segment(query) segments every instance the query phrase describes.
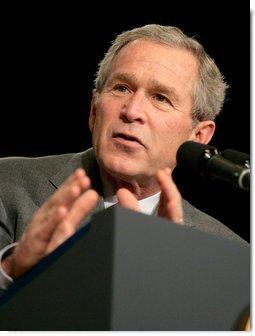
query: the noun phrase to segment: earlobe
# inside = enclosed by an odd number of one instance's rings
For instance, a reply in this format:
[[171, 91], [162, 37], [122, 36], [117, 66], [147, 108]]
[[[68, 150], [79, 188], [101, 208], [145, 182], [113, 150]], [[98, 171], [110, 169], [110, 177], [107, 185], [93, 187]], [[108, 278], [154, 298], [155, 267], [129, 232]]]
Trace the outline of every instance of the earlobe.
[[192, 133], [191, 140], [201, 143], [206, 144], [210, 141], [215, 131], [215, 126], [216, 128], [215, 122], [211, 120], [208, 120], [200, 122], [199, 123], [194, 129]]

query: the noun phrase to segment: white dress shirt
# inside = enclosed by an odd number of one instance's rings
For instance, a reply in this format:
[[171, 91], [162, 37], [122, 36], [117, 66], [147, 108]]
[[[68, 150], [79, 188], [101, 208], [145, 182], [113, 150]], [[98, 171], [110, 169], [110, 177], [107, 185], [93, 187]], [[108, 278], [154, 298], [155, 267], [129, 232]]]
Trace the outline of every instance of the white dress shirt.
[[[147, 214], [152, 214], [154, 210], [157, 206], [159, 201], [160, 195], [160, 191], [159, 193], [138, 201], [140, 208], [142, 213]], [[117, 203], [117, 198], [115, 194], [114, 196], [106, 197], [104, 200], [105, 208], [112, 206]]]

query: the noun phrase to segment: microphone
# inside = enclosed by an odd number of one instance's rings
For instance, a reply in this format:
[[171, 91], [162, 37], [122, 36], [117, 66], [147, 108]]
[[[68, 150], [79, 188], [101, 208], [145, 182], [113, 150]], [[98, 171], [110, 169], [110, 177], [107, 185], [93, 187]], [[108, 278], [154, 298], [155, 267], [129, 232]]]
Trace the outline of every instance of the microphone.
[[187, 141], [180, 146], [177, 152], [177, 163], [181, 168], [198, 173], [203, 176], [207, 176], [211, 178], [218, 178], [229, 182], [240, 189], [249, 190], [250, 186], [250, 167], [245, 166], [245, 162], [248, 161], [249, 155], [232, 150], [226, 150], [221, 153], [220, 150], [215, 147], [191, 141]]
[[222, 151], [222, 156], [227, 159], [237, 164], [243, 165], [247, 167], [248, 168], [250, 168], [250, 155], [249, 155], [245, 153], [240, 152], [233, 149], [226, 149]]

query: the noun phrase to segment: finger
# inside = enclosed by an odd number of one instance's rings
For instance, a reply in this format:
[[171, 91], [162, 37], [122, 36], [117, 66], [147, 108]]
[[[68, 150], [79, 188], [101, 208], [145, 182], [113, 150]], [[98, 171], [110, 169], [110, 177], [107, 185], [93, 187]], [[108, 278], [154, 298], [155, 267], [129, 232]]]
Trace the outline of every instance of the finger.
[[[34, 214], [18, 245], [13, 254], [10, 262], [12, 271], [11, 276], [18, 277], [35, 264], [44, 256], [48, 253], [48, 247], [51, 243], [51, 239], [54, 235], [55, 231], [64, 221], [70, 212], [70, 208], [80, 196], [84, 200], [80, 193], [90, 186], [90, 182], [83, 169], [79, 169], [63, 183], [61, 187], [55, 192], [54, 196], [39, 209]], [[83, 209], [84, 214], [91, 209], [96, 201], [90, 203], [89, 196], [88, 198], [88, 203]], [[95, 193], [97, 193], [91, 190], [88, 195]], [[77, 218], [79, 216], [79, 210], [76, 215]], [[75, 206], [73, 212], [75, 209], [80, 206]], [[76, 222], [79, 221], [76, 217]]]
[[36, 211], [28, 228], [28, 232], [31, 238], [39, 240], [40, 239], [42, 243], [49, 241], [53, 232], [59, 224], [60, 219], [60, 213], [64, 212], [64, 208], [67, 213], [69, 208], [73, 203], [80, 195], [84, 188], [88, 187], [90, 183], [89, 178], [85, 174], [84, 170], [78, 169], [75, 173], [66, 180], [62, 185], [53, 195], [48, 201], [46, 201], [42, 207]]
[[174, 202], [168, 202], [166, 206], [166, 218], [167, 218], [174, 222], [178, 224], [184, 224], [184, 218], [183, 213], [182, 206], [180, 206]]
[[69, 177], [59, 188], [50, 198], [48, 202], [45, 203], [44, 208], [50, 207], [53, 205], [69, 205], [79, 194], [90, 186], [90, 180], [88, 176], [86, 176], [85, 171], [82, 169], [77, 169], [74, 174]]
[[178, 189], [172, 178], [171, 174], [169, 174], [170, 170], [169, 168], [157, 170], [156, 178], [162, 190], [158, 212], [159, 215], [167, 218], [177, 223], [182, 224], [183, 222], [183, 215], [182, 198]]
[[41, 239], [46, 240], [50, 237], [56, 226], [54, 211], [61, 206], [63, 206], [68, 209], [72, 204], [80, 195], [84, 188], [86, 189], [90, 183], [89, 178], [85, 174], [84, 170], [78, 170], [57, 190], [49, 200], [44, 203], [42, 207], [37, 210], [33, 216], [29, 226], [28, 225], [29, 232], [36, 232], [40, 229]]
[[20, 241], [21, 244], [25, 239], [30, 240], [34, 242], [38, 242], [38, 247], [40, 243], [43, 245], [48, 243], [52, 234], [57, 226], [63, 221], [68, 212], [68, 208], [64, 206], [53, 206], [42, 216], [40, 212], [40, 209], [36, 212], [34, 214], [29, 225], [27, 227]]
[[37, 212], [37, 217], [41, 219], [38, 220], [43, 220], [44, 217], [47, 216], [52, 207], [63, 205], [64, 206], [69, 207], [80, 194], [85, 190], [89, 188], [90, 184], [90, 180], [85, 174], [83, 170], [80, 169], [77, 171], [60, 186], [60, 187], [42, 206]]
[[[45, 254], [46, 249], [49, 242], [48, 239], [48, 235], [46, 235], [38, 228], [30, 229], [29, 226], [24, 233], [19, 243], [12, 254], [9, 262], [10, 264], [10, 268], [9, 275], [14, 278], [17, 278], [37, 263]], [[67, 211], [66, 207], [55, 207], [52, 211], [50, 215], [47, 220], [51, 221], [57, 225], [61, 222], [66, 215]]]
[[84, 176], [86, 176], [86, 174], [85, 170], [81, 168], [77, 168], [73, 173], [73, 174], [70, 175], [61, 185], [61, 186], [65, 185], [69, 185], [69, 184], [73, 183], [73, 181], [83, 177]]
[[128, 190], [124, 188], [120, 188], [117, 192], [117, 196], [119, 204], [122, 206], [138, 212], [140, 211], [140, 207], [138, 201], [134, 195]]
[[97, 192], [91, 189], [87, 191], [76, 200], [62, 222], [56, 227], [53, 234], [50, 239], [50, 241], [47, 247], [47, 253], [49, 253], [62, 243], [72, 235], [74, 234], [78, 226], [83, 219], [93, 210], [96, 205], [98, 201], [99, 196], [98, 196]]

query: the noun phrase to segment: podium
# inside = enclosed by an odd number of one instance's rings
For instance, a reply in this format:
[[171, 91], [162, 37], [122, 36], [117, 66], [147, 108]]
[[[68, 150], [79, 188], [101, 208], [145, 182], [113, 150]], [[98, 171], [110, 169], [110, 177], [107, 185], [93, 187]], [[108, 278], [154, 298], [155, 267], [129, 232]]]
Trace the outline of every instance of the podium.
[[0, 330], [17, 331], [79, 331], [83, 330], [104, 331], [211, 331], [236, 330], [245, 311], [249, 307], [250, 297], [250, 246], [203, 232], [194, 228], [175, 224], [165, 219], [146, 215], [117, 206], [99, 212], [93, 216], [91, 222], [80, 229], [68, 240], [12, 285], [0, 298]]

